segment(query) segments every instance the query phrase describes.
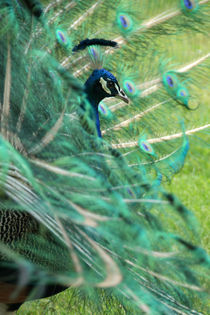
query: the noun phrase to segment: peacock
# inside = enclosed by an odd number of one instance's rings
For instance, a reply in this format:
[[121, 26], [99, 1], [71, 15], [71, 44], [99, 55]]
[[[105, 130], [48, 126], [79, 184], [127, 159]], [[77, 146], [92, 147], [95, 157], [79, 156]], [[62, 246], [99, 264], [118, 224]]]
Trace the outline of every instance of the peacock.
[[[36, 0], [1, 0], [0, 5], [0, 229], [0, 314], [16, 310], [26, 301], [52, 296], [70, 287], [79, 297], [80, 304], [75, 314], [109, 314], [112, 298], [119, 306], [119, 314], [207, 314], [206, 306], [202, 304], [208, 293], [207, 275], [209, 270], [209, 256], [198, 244], [199, 229], [195, 216], [172, 194], [165, 189], [164, 183], [181, 171], [189, 150], [189, 136], [200, 146], [206, 145], [206, 133], [209, 127], [208, 118], [209, 47], [208, 42], [210, 0], [135, 1], [117, 0], [71, 0], [42, 1]], [[85, 304], [86, 299], [97, 306], [97, 311], [87, 311]], [[105, 311], [103, 306], [104, 300], [109, 305]]]

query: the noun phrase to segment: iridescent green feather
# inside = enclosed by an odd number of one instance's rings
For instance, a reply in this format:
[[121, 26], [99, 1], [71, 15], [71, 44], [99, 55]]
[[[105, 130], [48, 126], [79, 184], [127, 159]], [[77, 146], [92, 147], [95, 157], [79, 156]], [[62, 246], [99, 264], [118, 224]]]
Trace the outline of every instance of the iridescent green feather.
[[[54, 283], [66, 286], [78, 286], [83, 300], [88, 296], [94, 310], [95, 295], [104, 296], [106, 301], [114, 297], [129, 314], [199, 314], [199, 309], [194, 311], [194, 301], [206, 298], [203, 277], [207, 277], [209, 258], [199, 246], [195, 245], [198, 228], [194, 215], [173, 196], [162, 188], [162, 179], [169, 178], [182, 169], [188, 148], [188, 135], [207, 128], [207, 122], [205, 101], [200, 92], [199, 82], [205, 82], [203, 88], [207, 88], [209, 60], [205, 43], [206, 35], [205, 30], [209, 24], [206, 14], [209, 5], [206, 0], [191, 12], [186, 11], [180, 1], [141, 1], [141, 7], [138, 2], [115, 1], [43, 1], [44, 13], [40, 19], [33, 15], [24, 1], [9, 1], [9, 7], [2, 5], [0, 13], [5, 17], [0, 22], [0, 101], [1, 109], [0, 132], [0, 201], [2, 222], [7, 219], [12, 230], [15, 216], [25, 215], [24, 223], [30, 223], [26, 239], [12, 234], [5, 239], [4, 228], [1, 232], [1, 270], [23, 270], [22, 282], [18, 284], [17, 290], [29, 283], [35, 284], [30, 299], [39, 297], [41, 287]], [[117, 39], [120, 49], [104, 49], [103, 58], [109, 60], [103, 63], [114, 74], [131, 99], [130, 105], [125, 105], [115, 99], [107, 100], [100, 105], [103, 140], [97, 138], [94, 124], [90, 118], [90, 107], [82, 86], [93, 69], [88, 54], [73, 54], [69, 48], [87, 37], [94, 38]], [[121, 16], [122, 12], [130, 22], [129, 31], [118, 24], [126, 23]], [[194, 111], [190, 111], [185, 107], [191, 102], [201, 105]], [[186, 38], [182, 51], [177, 51], [176, 45]], [[173, 87], [166, 86], [168, 74], [173, 80]], [[201, 110], [200, 119], [196, 121], [194, 113]], [[199, 42], [202, 46], [201, 52], [195, 48]], [[180, 125], [180, 117], [185, 117], [184, 123]], [[99, 312], [104, 313], [98, 301]], [[3, 281], [14, 281], [18, 279], [7, 279]]]

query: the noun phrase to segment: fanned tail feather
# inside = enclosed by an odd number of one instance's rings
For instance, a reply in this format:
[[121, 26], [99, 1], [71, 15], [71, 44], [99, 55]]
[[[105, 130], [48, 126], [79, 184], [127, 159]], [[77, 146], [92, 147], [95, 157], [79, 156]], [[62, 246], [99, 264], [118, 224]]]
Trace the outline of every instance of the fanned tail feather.
[[[70, 285], [84, 300], [88, 296], [94, 305], [95, 296], [104, 296], [108, 302], [113, 296], [128, 314], [203, 314], [195, 309], [195, 301], [206, 297], [205, 280], [209, 264], [209, 258], [204, 250], [197, 245], [198, 227], [195, 217], [179, 200], [165, 190], [162, 185], [163, 177], [170, 178], [182, 169], [188, 151], [190, 135], [205, 130], [210, 126], [204, 113], [206, 102], [205, 95], [200, 95], [199, 82], [203, 82], [203, 90], [207, 87], [209, 60], [208, 46], [202, 45], [202, 53], [192, 48], [192, 54], [183, 51], [174, 56], [175, 46], [187, 35], [186, 46], [194, 48], [197, 43], [206, 41], [206, 27], [210, 24], [207, 15], [209, 1], [154, 1], [142, 1], [140, 10], [135, 0], [128, 4], [123, 1], [70, 1], [63, 0], [41, 4], [37, 0], [17, 1], [2, 1], [0, 8], [0, 47], [0, 215], [0, 244], [1, 254], [0, 283], [9, 286], [14, 285], [15, 289], [5, 297], [0, 284], [0, 303], [13, 304], [50, 295], [53, 286], [55, 294]], [[125, 106], [113, 99], [100, 103], [100, 116], [104, 139], [98, 139], [90, 115], [91, 110], [84, 91], [83, 85], [90, 71], [90, 55], [84, 51], [72, 55], [72, 49], [85, 38], [116, 40], [120, 49], [102, 48], [95, 61], [104, 61], [103, 67], [110, 67], [113, 73], [117, 73], [122, 87], [131, 100], [130, 104]], [[196, 122], [195, 113], [200, 110], [201, 114]], [[100, 40], [93, 43], [102, 46]]]

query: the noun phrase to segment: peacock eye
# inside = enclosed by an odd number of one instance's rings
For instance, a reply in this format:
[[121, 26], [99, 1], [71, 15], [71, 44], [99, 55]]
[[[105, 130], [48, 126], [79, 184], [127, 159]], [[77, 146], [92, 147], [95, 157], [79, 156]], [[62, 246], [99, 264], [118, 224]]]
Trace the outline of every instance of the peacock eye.
[[114, 86], [114, 82], [112, 81], [108, 81], [107, 87], [108, 86], [109, 87], [113, 87]]

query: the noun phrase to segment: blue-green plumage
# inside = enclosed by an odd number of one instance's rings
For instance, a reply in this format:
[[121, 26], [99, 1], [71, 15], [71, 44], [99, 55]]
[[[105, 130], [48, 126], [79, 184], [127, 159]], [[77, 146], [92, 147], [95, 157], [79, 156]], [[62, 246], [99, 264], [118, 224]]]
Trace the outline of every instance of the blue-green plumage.
[[[195, 217], [173, 195], [166, 192], [163, 186], [165, 180], [181, 170], [189, 147], [188, 136], [196, 131], [205, 130], [207, 124], [205, 112], [208, 71], [208, 52], [206, 30], [209, 23], [205, 1], [172, 0], [168, 1], [144, 0], [140, 2], [133, 0], [46, 1], [43, 9], [38, 0], [3, 0], [0, 5], [0, 220], [0, 303], [12, 304], [13, 309], [26, 300], [51, 295], [67, 287], [79, 286], [78, 296], [70, 287], [71, 300], [63, 313], [75, 312], [79, 314], [108, 314], [113, 306], [113, 312], [131, 314], [201, 314], [200, 307], [193, 302], [205, 299], [202, 277], [207, 272], [208, 256], [196, 245], [197, 227]], [[203, 111], [196, 117], [196, 111], [187, 111], [185, 107], [194, 108], [197, 103]], [[81, 42], [72, 50], [73, 45], [87, 36], [95, 37]], [[95, 128], [99, 137], [103, 136], [104, 141], [97, 141]], [[90, 309], [85, 306], [88, 294]], [[88, 79], [89, 68], [95, 69]], [[100, 295], [101, 299], [95, 299], [95, 291]], [[131, 99], [130, 104], [121, 87]], [[181, 122], [180, 117], [184, 117], [183, 128]], [[89, 55], [85, 50], [88, 46]], [[198, 52], [198, 42], [201, 48]]]
[[87, 98], [93, 110], [93, 120], [95, 121], [97, 132], [99, 137], [101, 137], [100, 123], [98, 107], [99, 103], [105, 98], [116, 97], [121, 98], [124, 102], [128, 103], [129, 101], [123, 90], [122, 91], [117, 80], [113, 74], [108, 71], [104, 69], [95, 69], [85, 83], [85, 92], [87, 96]]

